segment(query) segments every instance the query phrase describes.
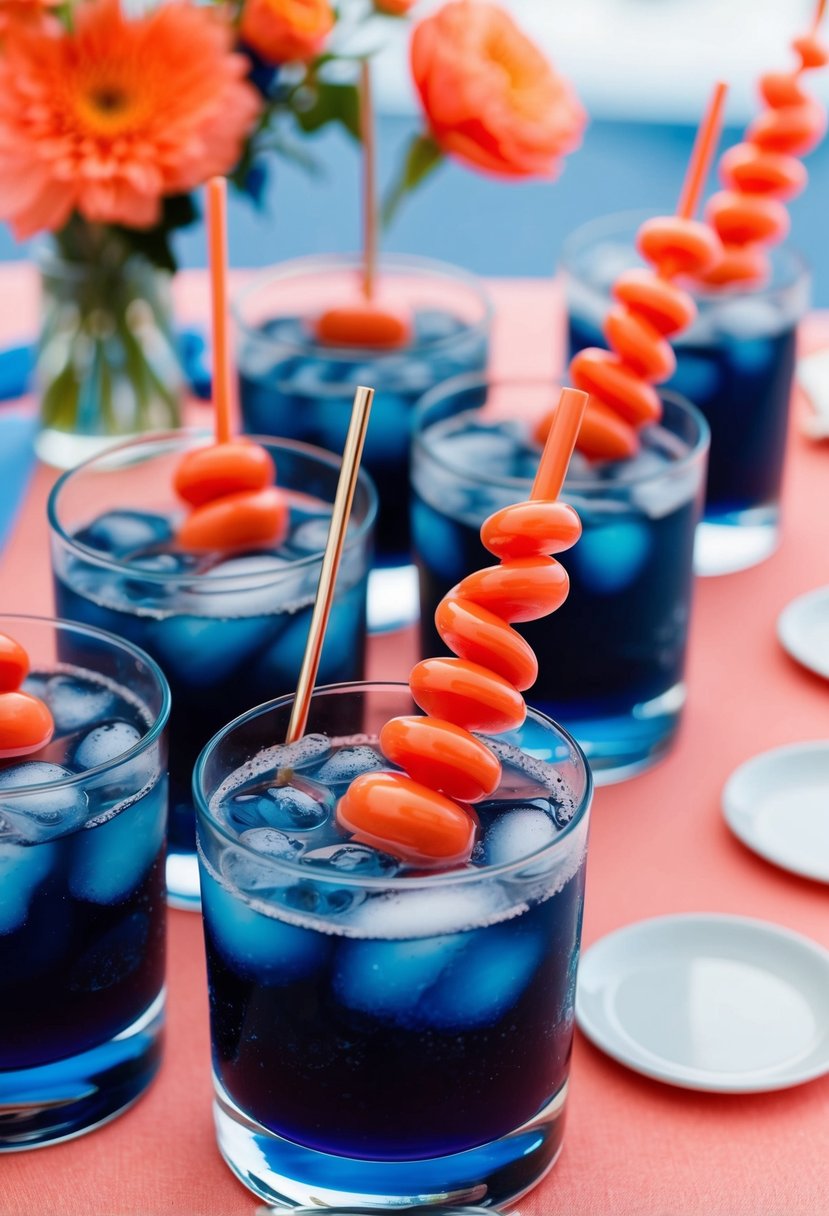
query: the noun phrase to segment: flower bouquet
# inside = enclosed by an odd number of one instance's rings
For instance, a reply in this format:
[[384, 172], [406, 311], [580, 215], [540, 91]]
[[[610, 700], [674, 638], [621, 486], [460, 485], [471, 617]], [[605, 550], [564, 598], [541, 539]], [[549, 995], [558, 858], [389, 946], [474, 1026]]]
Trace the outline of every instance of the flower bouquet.
[[[333, 121], [360, 138], [356, 63], [383, 41], [373, 31], [408, 15], [412, 0], [347, 0], [337, 14], [327, 0], [219, 0], [209, 5], [173, 0], [132, 15], [116, 0], [0, 0], [0, 215], [20, 241], [44, 232], [51, 237], [40, 261], [44, 301], [36, 370], [41, 404], [41, 455], [55, 464], [72, 464], [112, 438], [179, 423], [183, 381], [171, 316], [170, 276], [175, 269], [171, 235], [198, 218], [196, 192], [211, 175], [226, 174], [256, 202], [261, 200], [269, 156], [309, 159], [301, 140]], [[410, 64], [425, 118], [425, 131], [414, 139], [385, 204], [386, 217], [447, 155], [500, 177], [550, 175], [579, 140], [584, 114], [570, 89], [500, 8], [471, 0], [453, 0], [413, 27]]]

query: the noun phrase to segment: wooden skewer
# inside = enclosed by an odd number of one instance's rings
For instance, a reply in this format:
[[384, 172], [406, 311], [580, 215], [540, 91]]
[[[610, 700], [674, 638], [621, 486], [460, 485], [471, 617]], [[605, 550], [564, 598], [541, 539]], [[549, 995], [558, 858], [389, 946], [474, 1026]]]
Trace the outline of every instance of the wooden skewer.
[[305, 731], [327, 625], [331, 610], [337, 574], [344, 545], [374, 393], [373, 388], [361, 387], [356, 388], [348, 432], [343, 452], [342, 463], [311, 621], [286, 738], [287, 743], [298, 741]]

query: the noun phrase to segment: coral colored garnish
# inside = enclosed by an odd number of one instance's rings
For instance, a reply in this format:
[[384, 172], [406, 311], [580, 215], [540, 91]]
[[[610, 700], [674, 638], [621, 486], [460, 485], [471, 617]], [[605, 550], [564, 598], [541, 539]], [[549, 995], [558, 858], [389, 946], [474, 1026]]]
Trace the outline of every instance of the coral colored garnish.
[[49, 742], [54, 732], [54, 722], [48, 706], [40, 699], [19, 689], [29, 670], [29, 660], [25, 649], [8, 635], [0, 634], [0, 759], [13, 758], [29, 754], [38, 750]]
[[322, 51], [335, 23], [335, 12], [327, 0], [245, 0], [242, 10], [240, 30], [241, 39], [269, 64], [280, 64], [292, 62], [303, 62], [313, 58]]
[[[678, 276], [697, 276], [715, 264], [721, 253], [720, 242], [708, 225], [692, 219], [711, 159], [720, 125], [726, 87], [719, 83], [700, 126], [675, 216], [652, 218], [641, 226], [636, 237], [638, 250], [654, 269], [630, 270], [619, 277], [611, 290], [616, 301], [605, 319], [604, 330], [609, 349], [589, 347], [578, 352], [570, 362], [569, 373], [574, 385], [591, 395], [576, 447], [589, 459], [622, 460], [634, 456], [639, 449], [638, 430], [660, 420], [663, 406], [654, 385], [671, 377], [677, 363], [668, 338], [687, 327], [696, 315], [696, 307], [689, 293], [670, 280]], [[543, 444], [552, 415], [545, 416], [536, 427], [535, 439]]]
[[19, 689], [29, 671], [29, 660], [26, 651], [18, 642], [7, 635], [0, 633], [0, 694]]
[[274, 487], [275, 467], [268, 450], [248, 440], [232, 438], [231, 409], [232, 387], [227, 305], [227, 248], [226, 181], [214, 177], [207, 185], [207, 208], [214, 358], [213, 391], [215, 443], [184, 454], [174, 474], [174, 490], [192, 509], [176, 534], [180, 547], [195, 552], [234, 550], [282, 542], [289, 526], [289, 511], [283, 495]]
[[562, 157], [578, 147], [587, 118], [569, 83], [555, 71], [540, 50], [524, 35], [507, 12], [493, 4], [453, 0], [415, 26], [411, 42], [411, 69], [431, 136], [442, 152], [473, 168], [504, 177], [556, 176]]
[[174, 476], [174, 488], [179, 497], [192, 506], [200, 506], [215, 499], [240, 492], [261, 490], [273, 484], [275, 476], [274, 462], [266, 449], [245, 439], [235, 439], [191, 450], [181, 459]]
[[828, 129], [825, 109], [800, 86], [801, 73], [827, 65], [829, 50], [817, 37], [817, 27], [823, 16], [826, 0], [819, 1], [811, 31], [791, 44], [801, 63], [792, 72], [767, 74], [760, 79], [760, 92], [765, 108], [748, 128], [744, 141], [728, 150], [720, 160], [720, 177], [725, 189], [712, 196], [704, 213], [725, 247], [719, 261], [699, 278], [709, 288], [738, 284], [755, 285], [767, 277], [769, 268], [766, 247], [782, 241], [789, 232], [789, 217], [784, 203], [799, 195], [807, 184], [808, 174], [798, 158], [814, 150]]
[[438, 633], [456, 657], [427, 659], [415, 665], [408, 680], [413, 698], [427, 715], [393, 719], [380, 730], [379, 743], [384, 755], [409, 775], [392, 772], [365, 773], [354, 780], [337, 806], [338, 821], [359, 839], [425, 869], [444, 867], [468, 860], [474, 845], [475, 821], [469, 805], [492, 794], [498, 787], [502, 769], [496, 756], [472, 731], [502, 732], [522, 725], [527, 709], [520, 691], [533, 681], [537, 665], [531, 649], [509, 623], [541, 618], [562, 604], [569, 588], [566, 573], [550, 555], [573, 545], [581, 530], [574, 510], [557, 501], [588, 398], [585, 393], [565, 388], [556, 412], [529, 501], [498, 511], [481, 526], [481, 542], [500, 559], [500, 564], [470, 575], [448, 593], [435, 613]]
[[354, 347], [378, 349], [398, 349], [406, 346], [411, 341], [411, 321], [405, 313], [384, 306], [373, 300], [357, 299], [352, 302], [340, 304], [325, 311], [314, 321], [313, 330], [316, 340], [323, 345], [343, 348]]
[[130, 20], [115, 0], [88, 0], [72, 6], [73, 30], [13, 28], [5, 39], [0, 64], [0, 218], [9, 221], [18, 241], [42, 230], [58, 231], [76, 209], [88, 221], [144, 228], [159, 222], [163, 197], [184, 193], [235, 164], [261, 107], [255, 91], [245, 80], [249, 60], [231, 51], [233, 36], [230, 24], [215, 7], [172, 0]]
[[186, 517], [177, 534], [177, 542], [182, 549], [192, 552], [230, 551], [236, 549], [254, 548], [265, 545], [279, 545], [286, 535], [289, 521], [289, 511], [283, 495], [274, 485], [264, 490], [230, 494], [199, 506]]
[[361, 64], [360, 87], [360, 122], [363, 174], [362, 204], [363, 222], [362, 280], [360, 293], [356, 298], [339, 301], [312, 321], [312, 330], [317, 341], [322, 345], [347, 348], [396, 349], [404, 347], [411, 341], [412, 324], [410, 315], [402, 309], [390, 307], [377, 297], [378, 232], [376, 186], [376, 148], [370, 66], [366, 59]]

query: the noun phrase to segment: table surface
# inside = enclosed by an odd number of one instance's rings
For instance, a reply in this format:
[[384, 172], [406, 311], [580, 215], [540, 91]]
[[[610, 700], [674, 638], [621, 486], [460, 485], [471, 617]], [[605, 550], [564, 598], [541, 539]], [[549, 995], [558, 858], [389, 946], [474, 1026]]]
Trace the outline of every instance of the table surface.
[[[747, 850], [728, 832], [720, 813], [720, 790], [731, 770], [759, 750], [828, 735], [828, 684], [793, 664], [775, 641], [775, 619], [790, 598], [829, 581], [829, 449], [811, 445], [793, 427], [786, 475], [782, 545], [768, 562], [747, 572], [697, 583], [688, 668], [689, 701], [677, 748], [663, 764], [627, 783], [597, 791], [589, 857], [584, 945], [629, 922], [669, 913], [704, 911], [762, 917], [829, 945], [829, 903], [826, 888], [773, 867]], [[817, 1216], [829, 1191], [829, 1077], [783, 1092], [752, 1096], [721, 1096], [685, 1091], [647, 1080], [609, 1060], [576, 1034], [565, 1150], [553, 1173], [519, 1205], [522, 1216]], [[252, 1216], [258, 1203], [228, 1172], [215, 1147], [212, 1127], [206, 990], [200, 920], [193, 913], [170, 913], [169, 1010], [165, 1064], [157, 1081], [132, 1110], [92, 1135], [59, 1146], [0, 1157], [1, 1216], [33, 1216], [51, 1212], [81, 1216]], [[499, 281], [491, 285], [497, 309], [493, 362], [499, 373], [551, 374], [559, 355], [557, 294], [549, 281]], [[38, 469], [17, 525], [0, 565], [0, 611], [51, 611], [45, 502], [54, 474]], [[31, 277], [22, 269], [0, 270], [0, 340], [11, 340], [33, 325], [36, 303]], [[405, 678], [414, 657], [414, 637], [412, 633], [371, 641], [370, 677]], [[177, 286], [179, 312], [190, 321], [205, 305], [203, 279], [196, 273], [183, 275]], [[803, 327], [807, 346], [829, 337], [829, 318], [817, 315]]]

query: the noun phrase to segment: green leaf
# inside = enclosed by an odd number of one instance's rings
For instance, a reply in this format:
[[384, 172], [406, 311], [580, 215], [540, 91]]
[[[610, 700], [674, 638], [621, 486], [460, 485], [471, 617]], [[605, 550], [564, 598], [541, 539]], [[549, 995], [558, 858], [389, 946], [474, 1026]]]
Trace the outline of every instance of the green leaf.
[[338, 123], [355, 139], [360, 140], [360, 101], [358, 88], [352, 84], [322, 82], [318, 78], [299, 91], [294, 98], [294, 115], [299, 126], [307, 133], [312, 133], [331, 123]]
[[399, 207], [408, 193], [419, 187], [444, 159], [442, 151], [431, 136], [421, 133], [413, 138], [409, 146], [401, 171], [387, 194], [382, 206], [381, 219], [383, 227], [387, 227], [395, 216]]
[[130, 250], [142, 255], [158, 268], [174, 272], [177, 267], [170, 241], [170, 237], [173, 231], [189, 226], [199, 218], [199, 213], [193, 197], [189, 193], [165, 197], [162, 202], [162, 213], [160, 221], [150, 229], [135, 229], [122, 226], [113, 226], [113, 230], [118, 234]]

